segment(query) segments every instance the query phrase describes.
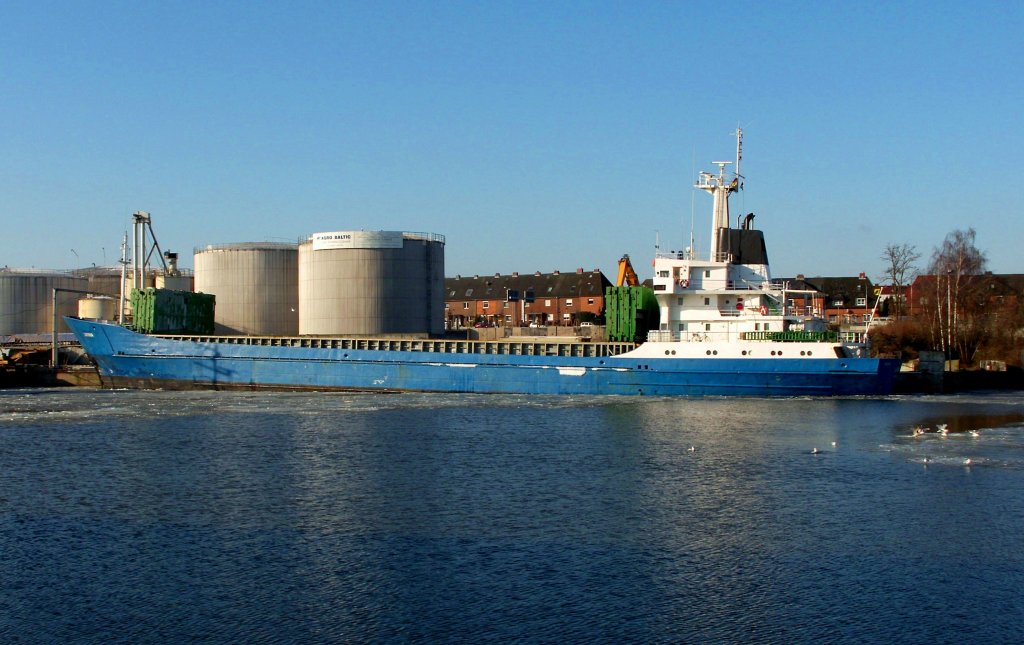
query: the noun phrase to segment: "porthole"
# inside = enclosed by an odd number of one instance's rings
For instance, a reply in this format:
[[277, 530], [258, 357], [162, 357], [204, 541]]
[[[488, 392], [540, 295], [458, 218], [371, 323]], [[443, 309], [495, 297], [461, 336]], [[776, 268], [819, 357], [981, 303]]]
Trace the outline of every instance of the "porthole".
[[665, 355], [669, 355], [672, 353], [668, 350], [665, 350]]
[[812, 355], [812, 351], [808, 351], [807, 354], [807, 356], [811, 356]]
[[742, 350], [741, 354], [742, 356], [746, 356], [747, 355], [747, 351], [746, 350]]
[[776, 355], [776, 351], [774, 350], [771, 351], [771, 356], [775, 356]]
[[706, 353], [706, 355], [710, 356], [711, 354], [711, 350], [707, 350]]
[[717, 350], [714, 350], [713, 353], [713, 355], [717, 355], [718, 354]]
[[677, 352], [675, 351], [677, 350], [672, 350], [671, 353], [671, 355], [675, 356]]

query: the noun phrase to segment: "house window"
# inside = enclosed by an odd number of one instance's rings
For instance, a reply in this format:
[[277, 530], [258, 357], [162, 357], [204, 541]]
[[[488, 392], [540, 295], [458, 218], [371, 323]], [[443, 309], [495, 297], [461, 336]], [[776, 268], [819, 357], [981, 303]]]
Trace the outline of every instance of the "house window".
[[863, 314], [862, 319], [863, 317], [863, 322], [868, 323], [871, 321], [871, 314]]
[[573, 300], [571, 299], [566, 299], [565, 302], [565, 306], [569, 307], [573, 306]]
[[835, 307], [840, 307], [844, 304], [843, 303], [842, 299], [837, 299], [832, 302], [832, 306]]
[[587, 304], [589, 305], [593, 305], [594, 303], [594, 299], [592, 298], [588, 298]]
[[866, 306], [866, 298], [860, 297], [856, 299], [856, 306], [861, 307]]
[[471, 288], [467, 289], [465, 294], [467, 298], [468, 297], [472, 297], [473, 289], [474, 288]]
[[469, 303], [467, 302], [463, 302], [463, 308], [464, 310], [468, 310], [469, 308]]
[[489, 303], [490, 302], [486, 301], [484, 302], [483, 303], [483, 309], [485, 310], [489, 309]]
[[551, 300], [549, 299], [545, 299], [544, 304], [546, 307], [550, 307], [551, 305]]

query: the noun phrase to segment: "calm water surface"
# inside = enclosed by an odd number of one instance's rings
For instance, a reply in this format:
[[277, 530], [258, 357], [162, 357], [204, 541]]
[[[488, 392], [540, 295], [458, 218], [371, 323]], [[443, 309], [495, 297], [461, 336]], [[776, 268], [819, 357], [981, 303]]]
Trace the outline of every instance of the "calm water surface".
[[[66, 642], [530, 642], [1012, 643], [1024, 641], [1024, 398], [1011, 394], [874, 399], [774, 400], [148, 392], [66, 389], [0, 392], [0, 640], [6, 643]], [[911, 428], [941, 424], [952, 432], [913, 438]]]

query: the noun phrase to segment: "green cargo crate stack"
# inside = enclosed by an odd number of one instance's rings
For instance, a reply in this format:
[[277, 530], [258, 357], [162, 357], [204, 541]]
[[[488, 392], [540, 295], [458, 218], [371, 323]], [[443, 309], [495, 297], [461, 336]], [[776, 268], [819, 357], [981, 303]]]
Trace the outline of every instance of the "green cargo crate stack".
[[131, 303], [133, 315], [133, 328], [141, 333], [154, 334], [179, 333], [184, 334], [213, 334], [214, 328], [215, 295], [148, 287], [144, 289], [134, 289], [131, 294]]
[[649, 330], [658, 328], [660, 312], [653, 290], [643, 286], [611, 286], [606, 288], [605, 312], [606, 324], [606, 335], [608, 340], [617, 341], [645, 342]]

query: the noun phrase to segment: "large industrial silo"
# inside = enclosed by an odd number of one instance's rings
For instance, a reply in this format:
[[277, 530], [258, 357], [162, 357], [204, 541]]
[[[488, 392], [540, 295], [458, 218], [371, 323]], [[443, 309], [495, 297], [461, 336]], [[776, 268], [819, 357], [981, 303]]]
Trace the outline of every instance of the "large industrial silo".
[[341, 231], [315, 234], [299, 245], [299, 333], [305, 335], [435, 335], [443, 333], [444, 299], [444, 239], [441, 235], [390, 231]]
[[[88, 285], [88, 280], [63, 272], [27, 269], [0, 269], [0, 335], [37, 334], [53, 332], [53, 288], [85, 292]], [[78, 299], [83, 294], [71, 292], [57, 292], [58, 332], [70, 331], [59, 317], [63, 316], [75, 316], [78, 312]]]
[[72, 273], [79, 277], [86, 278], [88, 282], [88, 289], [90, 293], [98, 295], [105, 295], [113, 297], [120, 297], [120, 286], [122, 271], [120, 267], [95, 267], [77, 269]]
[[214, 245], [194, 249], [194, 291], [215, 295], [215, 333], [272, 336], [295, 336], [298, 332], [299, 322], [298, 306], [297, 245], [287, 243], [258, 242]]

